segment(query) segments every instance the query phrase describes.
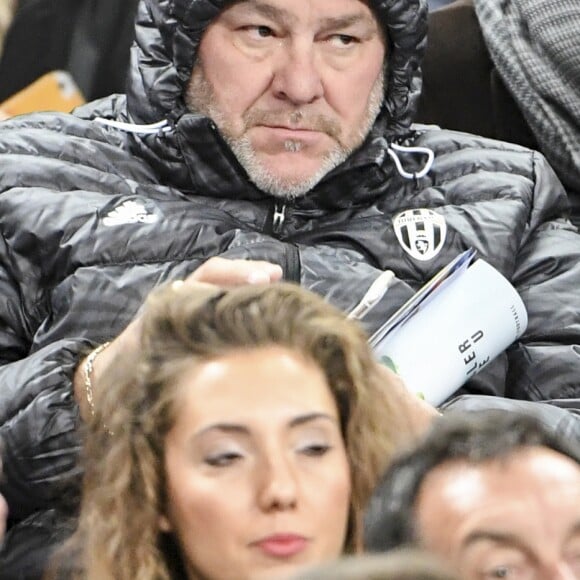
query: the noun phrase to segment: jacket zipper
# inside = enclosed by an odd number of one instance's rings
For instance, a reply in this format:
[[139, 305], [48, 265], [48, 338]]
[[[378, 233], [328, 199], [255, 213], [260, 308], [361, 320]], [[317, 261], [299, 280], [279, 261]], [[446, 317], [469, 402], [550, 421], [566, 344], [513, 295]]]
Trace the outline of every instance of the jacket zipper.
[[277, 235], [281, 232], [285, 221], [286, 203], [276, 201], [274, 206], [274, 210], [272, 220], [272, 232]]
[[[299, 249], [296, 244], [285, 242], [285, 249], [284, 280], [294, 282], [299, 284], [301, 279], [301, 269]], [[287, 202], [276, 201], [274, 205], [272, 220], [272, 233], [277, 236], [282, 232], [286, 219]]]
[[298, 247], [296, 244], [287, 244], [285, 253], [286, 261], [286, 267], [284, 275], [284, 281], [293, 282], [299, 284], [301, 283], [301, 270], [300, 255]]

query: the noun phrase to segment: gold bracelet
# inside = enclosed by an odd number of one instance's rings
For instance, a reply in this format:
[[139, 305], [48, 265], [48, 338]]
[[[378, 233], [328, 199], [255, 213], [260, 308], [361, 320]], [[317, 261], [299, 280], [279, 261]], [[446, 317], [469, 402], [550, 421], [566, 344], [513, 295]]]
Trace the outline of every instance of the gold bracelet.
[[94, 361], [99, 354], [112, 343], [109, 341], [95, 348], [87, 357], [83, 366], [83, 373], [86, 399], [92, 416], [95, 417], [95, 409], [92, 384], [91, 377], [93, 370]]

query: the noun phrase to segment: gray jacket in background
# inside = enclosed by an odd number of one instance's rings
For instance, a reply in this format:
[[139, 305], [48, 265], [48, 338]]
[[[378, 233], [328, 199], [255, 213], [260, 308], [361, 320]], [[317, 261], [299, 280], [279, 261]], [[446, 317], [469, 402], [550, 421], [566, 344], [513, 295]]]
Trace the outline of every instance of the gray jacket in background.
[[549, 2], [542, 0], [474, 0], [477, 16], [492, 60], [535, 136], [540, 148], [554, 168], [569, 192], [580, 194], [580, 34], [580, 3], [576, 0], [561, 0]]

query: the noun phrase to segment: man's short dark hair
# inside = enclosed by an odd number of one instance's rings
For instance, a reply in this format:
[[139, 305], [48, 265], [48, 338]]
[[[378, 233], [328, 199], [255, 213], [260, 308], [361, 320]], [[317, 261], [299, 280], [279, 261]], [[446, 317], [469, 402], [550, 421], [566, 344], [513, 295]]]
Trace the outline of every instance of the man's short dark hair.
[[477, 412], [452, 413], [438, 419], [423, 440], [416, 446], [402, 454], [390, 465], [377, 486], [366, 513], [364, 531], [365, 546], [369, 551], [380, 552], [406, 545], [414, 545], [419, 543], [415, 522], [415, 502], [424, 479], [434, 468], [448, 461], [462, 460], [472, 464], [478, 464], [507, 458], [523, 447], [545, 447], [568, 457], [580, 465], [580, 442], [573, 440], [567, 440], [554, 429], [530, 415], [500, 410]]

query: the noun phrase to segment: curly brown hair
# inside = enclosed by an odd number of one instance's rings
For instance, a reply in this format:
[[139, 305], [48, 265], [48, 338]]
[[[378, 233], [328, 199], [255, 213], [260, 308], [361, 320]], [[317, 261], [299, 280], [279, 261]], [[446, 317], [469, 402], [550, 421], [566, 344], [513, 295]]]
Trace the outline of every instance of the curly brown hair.
[[213, 286], [186, 284], [179, 286], [171, 285], [155, 291], [147, 301], [141, 320], [141, 342], [139, 347], [117, 359], [97, 385], [96, 414], [88, 425], [84, 453], [85, 476], [79, 525], [72, 542], [80, 559], [80, 572], [71, 576], [93, 580], [133, 579], [146, 580], [166, 580], [182, 576], [174, 565], [180, 554], [175, 542], [158, 528], [159, 517], [165, 510], [164, 442], [176, 416], [175, 388], [179, 375], [194, 362], [202, 363], [240, 349], [281, 346], [298, 353], [317, 364], [325, 375], [339, 410], [342, 431], [352, 476], [352, 489], [349, 524], [344, 551], [348, 553], [360, 552], [362, 544], [362, 513], [378, 478], [400, 443], [411, 435], [404, 414], [389, 395], [389, 386], [375, 361], [364, 331], [340, 311], [312, 293], [294, 285], [283, 283], [267, 286], [247, 286], [226, 290]]

